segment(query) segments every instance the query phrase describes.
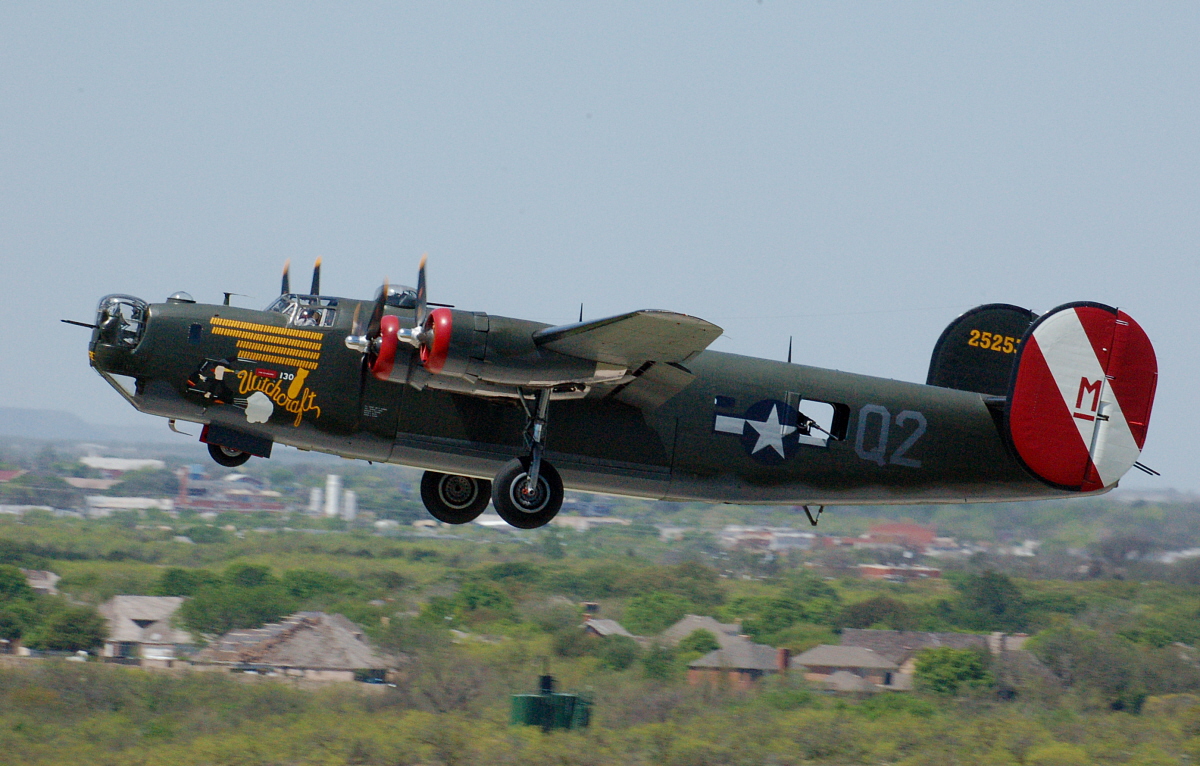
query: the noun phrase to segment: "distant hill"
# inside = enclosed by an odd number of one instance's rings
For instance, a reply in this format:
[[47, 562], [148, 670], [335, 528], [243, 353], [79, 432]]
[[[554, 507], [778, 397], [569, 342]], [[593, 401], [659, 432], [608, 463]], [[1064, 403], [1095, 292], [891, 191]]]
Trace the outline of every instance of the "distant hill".
[[56, 410], [12, 408], [0, 407], [0, 436], [56, 441], [85, 441], [157, 442], [169, 440], [172, 435], [164, 426], [161, 433], [156, 429], [140, 426], [103, 426], [90, 423], [72, 413]]

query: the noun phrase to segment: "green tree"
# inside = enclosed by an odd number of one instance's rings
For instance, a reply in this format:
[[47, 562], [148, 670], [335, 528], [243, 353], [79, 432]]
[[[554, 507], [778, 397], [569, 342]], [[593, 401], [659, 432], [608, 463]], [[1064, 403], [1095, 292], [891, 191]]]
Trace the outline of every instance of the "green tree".
[[8, 611], [0, 611], [0, 639], [11, 641], [15, 641], [21, 638], [24, 632], [24, 624], [22, 620], [12, 612]]
[[946, 646], [921, 651], [917, 656], [913, 684], [919, 689], [938, 694], [951, 696], [972, 688], [984, 688], [994, 685], [994, 678], [988, 667], [988, 658], [983, 652], [969, 649], [953, 649]]
[[501, 590], [490, 583], [474, 581], [466, 581], [456, 594], [454, 600], [460, 612], [472, 612], [482, 610], [505, 613], [511, 613], [514, 607], [512, 600]]
[[757, 641], [769, 643], [771, 638], [779, 632], [799, 622], [806, 621], [808, 611], [800, 601], [790, 598], [759, 598], [753, 600], [752, 612], [743, 619], [743, 630]]
[[283, 588], [294, 598], [304, 601], [320, 595], [345, 594], [357, 591], [359, 586], [353, 581], [327, 572], [299, 569], [285, 572], [282, 579]]
[[697, 629], [689, 634], [679, 642], [678, 649], [682, 652], [695, 652], [703, 655], [720, 648], [720, 645], [715, 635], [710, 631], [703, 629]]
[[634, 664], [641, 654], [641, 649], [635, 640], [627, 636], [617, 635], [612, 635], [601, 639], [597, 656], [602, 666], [615, 671], [622, 671]]
[[220, 634], [236, 629], [255, 628], [267, 623], [276, 621], [295, 610], [296, 603], [282, 586], [274, 582], [251, 587], [242, 587], [234, 583], [226, 582], [219, 585], [201, 587], [193, 597], [184, 602], [178, 610], [179, 618], [185, 627], [197, 633]]
[[957, 584], [960, 591], [958, 618], [963, 627], [984, 631], [1018, 631], [1027, 627], [1028, 605], [1019, 588], [1005, 575], [989, 570], [976, 575], [969, 575]]
[[227, 566], [222, 578], [231, 585], [243, 588], [252, 588], [277, 583], [269, 567], [240, 563]]
[[82, 505], [83, 494], [57, 476], [27, 473], [0, 486], [0, 502], [7, 504], [44, 506], [50, 508], [68, 508]]
[[34, 591], [29, 587], [25, 577], [18, 567], [11, 565], [0, 565], [0, 601], [32, 597]]
[[592, 654], [597, 649], [597, 645], [601, 639], [586, 635], [583, 630], [576, 626], [560, 628], [551, 635], [551, 649], [556, 656], [565, 657], [580, 657]]
[[178, 596], [189, 597], [195, 595], [202, 587], [217, 585], [221, 582], [220, 577], [207, 570], [172, 567], [165, 570], [152, 590], [152, 595], [163, 596]]
[[658, 591], [631, 598], [626, 605], [622, 618], [622, 624], [632, 633], [640, 635], [653, 635], [658, 634], [690, 612], [694, 610], [694, 605], [687, 599], [677, 594]]
[[902, 602], [887, 596], [878, 596], [843, 607], [839, 622], [840, 627], [863, 629], [875, 627], [896, 630], [911, 630], [916, 628], [916, 619], [911, 610]]
[[1036, 656], [1088, 707], [1105, 707], [1117, 710], [1137, 711], [1148, 694], [1142, 656], [1131, 643], [1117, 636], [1071, 625], [1037, 633], [1025, 646]]
[[107, 635], [106, 621], [92, 608], [84, 606], [65, 606], [53, 612], [45, 620], [33, 633], [28, 642], [34, 649], [69, 651], [90, 650], [101, 645]]
[[166, 469], [150, 468], [144, 468], [127, 472], [122, 475], [119, 481], [108, 490], [108, 494], [116, 496], [164, 497], [175, 497], [179, 492], [179, 482], [174, 472]]
[[649, 649], [642, 658], [643, 670], [646, 677], [657, 680], [670, 680], [677, 675], [678, 669], [675, 661], [676, 659], [675, 651], [670, 647], [655, 643]]

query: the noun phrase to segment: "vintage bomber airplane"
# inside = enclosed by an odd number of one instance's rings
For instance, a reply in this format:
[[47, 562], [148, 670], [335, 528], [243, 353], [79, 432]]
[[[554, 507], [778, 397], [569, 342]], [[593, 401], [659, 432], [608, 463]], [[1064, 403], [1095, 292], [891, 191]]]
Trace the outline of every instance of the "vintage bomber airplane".
[[1144, 331], [1122, 311], [1095, 303], [1067, 303], [1041, 316], [1005, 303], [980, 306], [952, 322], [936, 344], [925, 386], [706, 350], [722, 330], [692, 316], [652, 309], [558, 327], [427, 303], [424, 258], [416, 289], [384, 285], [374, 303], [320, 295], [318, 260], [309, 294], [291, 293], [285, 266], [281, 296], [264, 311], [198, 303], [182, 291], [155, 305], [124, 294], [101, 299], [88, 351], [92, 367], [141, 412], [204, 425], [200, 437], [218, 464], [237, 467], [252, 456], [269, 457], [274, 444], [423, 468], [422, 499], [434, 518], [457, 525], [475, 519], [491, 501], [497, 513], [512, 526], [531, 529], [549, 523], [561, 506], [564, 488], [668, 500], [763, 504], [825, 505], [1013, 501], [1108, 491], [1137, 462], [1146, 434], [1157, 378], [1155, 353]]

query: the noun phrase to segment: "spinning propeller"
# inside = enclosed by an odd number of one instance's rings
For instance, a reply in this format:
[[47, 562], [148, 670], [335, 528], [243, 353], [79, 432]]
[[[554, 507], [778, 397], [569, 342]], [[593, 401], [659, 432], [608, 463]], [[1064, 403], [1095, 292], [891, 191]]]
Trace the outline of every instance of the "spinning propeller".
[[[426, 271], [427, 256], [423, 256], [419, 266], [414, 322], [412, 328], [401, 328], [398, 317], [384, 314], [390, 284], [385, 280], [379, 291], [370, 317], [364, 326], [361, 314], [362, 303], [356, 307], [352, 322], [352, 333], [344, 340], [347, 347], [364, 354], [364, 363], [378, 379], [387, 379], [393, 368], [396, 349], [401, 342], [418, 349], [422, 360], [432, 372], [438, 372], [436, 340], [442, 335], [446, 344], [449, 340], [449, 311], [444, 312], [444, 318], [431, 314], [428, 309]], [[444, 329], [439, 333], [439, 325], [444, 325]]]
[[[319, 256], [314, 263], [313, 275], [311, 284], [310, 295], [319, 295], [320, 281], [320, 275], [322, 260]], [[286, 259], [281, 281], [281, 294], [287, 294], [291, 293], [290, 284], [290, 259]]]

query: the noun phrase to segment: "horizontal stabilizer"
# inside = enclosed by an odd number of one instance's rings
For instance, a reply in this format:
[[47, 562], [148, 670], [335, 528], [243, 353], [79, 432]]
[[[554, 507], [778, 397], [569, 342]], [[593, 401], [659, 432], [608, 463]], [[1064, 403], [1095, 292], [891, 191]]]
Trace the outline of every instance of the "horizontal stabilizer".
[[633, 369], [648, 361], [668, 364], [685, 362], [700, 353], [722, 334], [721, 328], [704, 320], [678, 313], [659, 310], [642, 310], [618, 316], [543, 329], [533, 334], [533, 340], [539, 347], [570, 356]]
[[1145, 439], [1157, 382], [1157, 363], [1153, 348], [1144, 330], [1124, 312], [1098, 303], [1074, 303], [1061, 306], [1042, 316], [1027, 332], [1021, 344], [1007, 402], [1008, 438], [1021, 462], [1036, 476], [1053, 486], [1087, 492], [1110, 488], [1137, 462]]

